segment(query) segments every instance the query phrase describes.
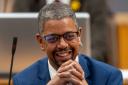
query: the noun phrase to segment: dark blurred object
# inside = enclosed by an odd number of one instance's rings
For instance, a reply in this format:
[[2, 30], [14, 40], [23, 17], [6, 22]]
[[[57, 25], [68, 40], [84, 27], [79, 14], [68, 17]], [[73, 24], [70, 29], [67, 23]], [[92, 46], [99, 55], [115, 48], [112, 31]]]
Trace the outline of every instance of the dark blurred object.
[[0, 12], [4, 13], [5, 12], [12, 12], [12, 9], [14, 0], [0, 0]]
[[112, 34], [111, 30], [114, 29], [115, 29], [115, 24], [113, 20], [113, 15], [114, 15], [110, 8], [109, 8], [106, 0], [80, 0], [81, 5], [79, 11], [80, 12], [88, 12], [90, 14], [91, 18], [91, 37], [92, 41], [91, 39], [92, 45], [91, 43], [92, 51], [91, 49], [92, 55], [93, 56], [97, 59], [104, 62], [111, 64], [116, 65], [116, 57], [117, 57], [113, 51], [114, 48], [111, 47], [113, 47]]
[[40, 10], [40, 8], [46, 4], [46, 1], [44, 0], [15, 0], [13, 8], [13, 11], [11, 12], [36, 12]]
[[108, 37], [109, 33], [109, 29], [111, 29], [111, 24], [109, 23], [112, 18], [113, 14], [110, 9], [109, 9], [107, 5], [106, 0], [87, 0], [83, 3], [87, 6], [86, 7], [82, 7], [81, 10], [82, 12], [86, 11], [90, 13], [91, 19], [91, 35], [92, 39], [91, 37], [92, 41], [91, 39], [92, 45], [92, 56], [95, 56], [102, 59], [103, 61], [108, 62], [109, 62], [109, 58], [105, 58], [108, 57], [113, 57], [110, 54], [112, 53], [108, 53], [112, 50], [108, 47], [111, 47], [107, 44], [109, 43]]

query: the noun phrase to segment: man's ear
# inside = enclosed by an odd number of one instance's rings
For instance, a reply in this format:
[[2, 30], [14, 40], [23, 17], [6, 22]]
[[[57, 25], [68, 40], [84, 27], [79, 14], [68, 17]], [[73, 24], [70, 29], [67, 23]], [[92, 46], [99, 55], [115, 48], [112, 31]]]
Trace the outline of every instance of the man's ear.
[[41, 50], [43, 50], [44, 52], [45, 47], [45, 43], [43, 39], [42, 38], [38, 32], [35, 36], [35, 37], [41, 48]]
[[83, 27], [79, 27], [79, 35], [78, 39], [79, 37], [80, 46], [82, 46], [83, 45], [81, 39], [81, 34], [83, 29], [81, 28]]
[[83, 27], [79, 27], [79, 36], [81, 36], [81, 33], [83, 29], [81, 28]]
[[78, 35], [79, 39], [81, 38], [82, 28], [83, 27], [79, 27], [78, 31]]

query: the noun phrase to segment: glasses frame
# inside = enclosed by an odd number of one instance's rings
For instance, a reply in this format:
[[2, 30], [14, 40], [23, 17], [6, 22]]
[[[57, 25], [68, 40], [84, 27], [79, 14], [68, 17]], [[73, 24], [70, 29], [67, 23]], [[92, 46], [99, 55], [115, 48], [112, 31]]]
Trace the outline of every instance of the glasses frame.
[[[72, 39], [66, 39], [65, 35], [69, 33], [76, 33], [77, 38], [80, 34], [80, 32], [78, 31], [74, 32], [70, 31], [68, 32], [66, 32], [60, 35], [61, 34], [53, 34], [43, 35], [42, 37], [46, 42], [51, 43], [55, 43], [59, 41], [61, 41], [59, 40], [63, 37], [64, 40], [67, 41], [71, 41], [75, 39], [76, 37]], [[49, 36], [51, 36], [54, 35], [58, 37], [55, 41], [51, 42], [47, 40], [48, 35]]]

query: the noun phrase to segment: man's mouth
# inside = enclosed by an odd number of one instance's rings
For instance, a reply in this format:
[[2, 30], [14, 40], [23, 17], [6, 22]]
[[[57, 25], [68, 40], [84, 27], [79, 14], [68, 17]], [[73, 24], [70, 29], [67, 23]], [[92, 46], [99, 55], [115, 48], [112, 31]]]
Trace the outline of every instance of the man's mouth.
[[73, 55], [72, 56], [73, 52], [72, 49], [70, 49], [66, 50], [56, 51], [54, 57], [57, 63], [60, 64], [61, 64], [67, 61], [68, 60], [72, 59]]
[[69, 50], [65, 51], [59, 51], [55, 53], [57, 57], [58, 56], [66, 56], [72, 52], [72, 50]]

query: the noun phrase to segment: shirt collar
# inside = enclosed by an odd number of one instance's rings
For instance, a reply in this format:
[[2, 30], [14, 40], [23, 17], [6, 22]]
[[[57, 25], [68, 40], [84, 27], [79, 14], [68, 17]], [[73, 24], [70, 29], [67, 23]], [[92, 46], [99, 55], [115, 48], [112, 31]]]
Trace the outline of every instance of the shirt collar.
[[[48, 67], [51, 79], [55, 76], [57, 72], [50, 63], [48, 59]], [[79, 63], [78, 55], [75, 60], [75, 61]]]

